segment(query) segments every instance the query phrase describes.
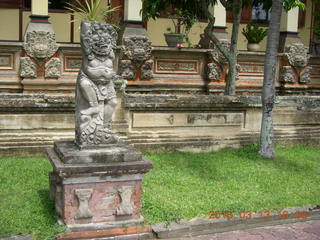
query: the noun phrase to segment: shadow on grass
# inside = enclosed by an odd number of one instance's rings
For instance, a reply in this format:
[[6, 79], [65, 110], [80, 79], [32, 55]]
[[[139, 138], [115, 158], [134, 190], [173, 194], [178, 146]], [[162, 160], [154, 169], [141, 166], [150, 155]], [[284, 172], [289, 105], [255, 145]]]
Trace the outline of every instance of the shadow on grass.
[[40, 189], [42, 190], [38, 190], [38, 194], [41, 201], [42, 206], [38, 206], [41, 208], [41, 212], [46, 216], [47, 220], [53, 222], [51, 223], [55, 223], [57, 221], [57, 217], [55, 213], [54, 202], [50, 198], [49, 190], [48, 190]]
[[[224, 181], [228, 176], [225, 171], [231, 172], [237, 170], [238, 167], [241, 172], [245, 167], [249, 172], [251, 167], [257, 171], [261, 170], [262, 171], [266, 168], [279, 171], [298, 174], [305, 174], [306, 171], [311, 172], [316, 171], [310, 162], [305, 161], [303, 152], [297, 151], [296, 156], [282, 156], [286, 153], [281, 152], [275, 159], [264, 158], [258, 154], [259, 149], [258, 145], [251, 144], [238, 149], [225, 149], [221, 151], [212, 153], [162, 153], [158, 155], [161, 160], [161, 165], [166, 165], [166, 167], [171, 167], [187, 173], [194, 176], [203, 178], [214, 181]], [[152, 160], [152, 153], [151, 158]]]

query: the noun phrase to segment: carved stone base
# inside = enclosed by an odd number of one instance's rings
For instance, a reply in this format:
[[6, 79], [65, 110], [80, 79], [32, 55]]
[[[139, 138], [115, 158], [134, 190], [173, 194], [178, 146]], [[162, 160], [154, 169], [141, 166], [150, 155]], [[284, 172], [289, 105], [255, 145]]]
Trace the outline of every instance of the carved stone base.
[[53, 149], [47, 149], [47, 154], [53, 167], [53, 172], [50, 173], [50, 198], [55, 201], [55, 208], [57, 213], [61, 219], [68, 227], [70, 231], [86, 231], [90, 229], [106, 229], [119, 226], [128, 225], [133, 225], [142, 222], [144, 218], [140, 215], [141, 191], [141, 182], [145, 173], [152, 169], [152, 164], [147, 160], [142, 157], [141, 153], [136, 150], [132, 147], [122, 143], [102, 148], [79, 150], [73, 142], [56, 142]]

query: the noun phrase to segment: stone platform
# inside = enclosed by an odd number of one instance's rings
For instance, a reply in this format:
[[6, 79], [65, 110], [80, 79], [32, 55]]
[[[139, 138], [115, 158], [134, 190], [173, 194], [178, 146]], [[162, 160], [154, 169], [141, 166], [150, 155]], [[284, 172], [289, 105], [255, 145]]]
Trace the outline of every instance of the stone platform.
[[56, 142], [53, 148], [47, 148], [47, 154], [54, 170], [50, 174], [50, 193], [51, 199], [55, 201], [55, 205], [56, 211], [62, 222], [66, 224], [70, 231], [74, 232], [81, 231], [99, 230], [117, 227], [118, 226], [131, 226], [142, 222], [143, 218], [140, 214], [141, 202], [141, 182], [145, 173], [146, 173], [152, 168], [152, 164], [141, 155], [142, 154], [130, 146], [123, 143], [92, 149], [85, 149], [79, 150], [75, 144], [71, 142]]

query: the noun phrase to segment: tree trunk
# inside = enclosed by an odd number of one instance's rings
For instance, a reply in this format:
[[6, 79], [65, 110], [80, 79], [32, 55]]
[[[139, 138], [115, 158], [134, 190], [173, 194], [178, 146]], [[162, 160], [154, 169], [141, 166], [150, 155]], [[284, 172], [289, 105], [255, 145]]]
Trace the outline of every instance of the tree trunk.
[[283, 0], [273, 0], [271, 12], [271, 19], [269, 25], [266, 54], [264, 68], [264, 77], [262, 93], [262, 119], [260, 137], [260, 149], [259, 154], [270, 159], [275, 157], [273, 137], [273, 130], [272, 113], [274, 104], [275, 96], [275, 77], [278, 51], [280, 30], [280, 21], [282, 12], [283, 4]]
[[235, 95], [235, 84], [237, 73], [237, 46], [239, 30], [242, 8], [242, 0], [237, 0], [239, 1], [233, 1], [232, 5], [233, 17], [233, 24], [232, 31], [231, 42], [228, 61], [229, 63], [229, 70], [227, 78], [227, 80], [225, 88], [225, 95]]

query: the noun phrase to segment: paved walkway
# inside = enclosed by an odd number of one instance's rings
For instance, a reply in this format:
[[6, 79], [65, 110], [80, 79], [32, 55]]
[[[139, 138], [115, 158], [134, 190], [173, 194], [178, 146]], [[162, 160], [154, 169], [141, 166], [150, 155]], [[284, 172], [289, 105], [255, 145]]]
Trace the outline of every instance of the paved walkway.
[[301, 222], [289, 224], [272, 226], [268, 227], [264, 227], [256, 228], [244, 231], [237, 231], [225, 233], [216, 234], [187, 238], [182, 239], [195, 240], [320, 240], [320, 220], [314, 220], [316, 221]]

